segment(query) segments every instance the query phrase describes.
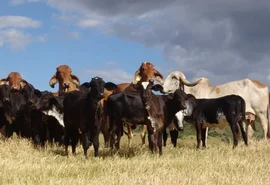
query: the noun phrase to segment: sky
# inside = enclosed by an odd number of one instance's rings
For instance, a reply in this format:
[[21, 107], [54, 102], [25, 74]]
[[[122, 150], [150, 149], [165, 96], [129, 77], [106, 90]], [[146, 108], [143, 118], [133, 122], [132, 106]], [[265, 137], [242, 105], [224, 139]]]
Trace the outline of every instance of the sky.
[[93, 77], [100, 76], [106, 81], [110, 81], [116, 83], [131, 82], [134, 73], [144, 61], [150, 61], [165, 77], [172, 71], [180, 71], [184, 73], [189, 81], [193, 81], [200, 77], [208, 77], [211, 84], [216, 85], [235, 80], [249, 78], [258, 80], [270, 87], [270, 1], [266, 0], [255, 1], [251, 0], [157, 0], [13, 0], [1, 0], [0, 9], [0, 78], [6, 78], [10, 72], [15, 71], [19, 72], [23, 78], [40, 90], [57, 91], [49, 86], [49, 80], [53, 75], [59, 65], [66, 64], [72, 68], [72, 72], [80, 78], [81, 83], [88, 81]]

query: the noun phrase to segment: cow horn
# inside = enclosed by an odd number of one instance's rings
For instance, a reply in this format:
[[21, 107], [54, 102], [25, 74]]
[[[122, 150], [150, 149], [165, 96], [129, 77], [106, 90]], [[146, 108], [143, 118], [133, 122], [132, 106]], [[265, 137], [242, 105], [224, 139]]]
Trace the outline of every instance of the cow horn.
[[180, 77], [180, 80], [184, 85], [192, 87], [190, 86], [194, 86], [198, 84], [202, 79], [199, 79], [194, 82], [189, 82], [187, 79]]

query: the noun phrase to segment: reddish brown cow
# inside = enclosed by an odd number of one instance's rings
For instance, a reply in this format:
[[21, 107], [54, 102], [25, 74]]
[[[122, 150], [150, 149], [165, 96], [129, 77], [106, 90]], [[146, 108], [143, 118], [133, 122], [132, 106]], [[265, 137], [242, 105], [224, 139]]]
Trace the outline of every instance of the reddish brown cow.
[[12, 89], [16, 89], [21, 90], [28, 82], [22, 78], [23, 77], [19, 74], [21, 73], [16, 72], [10, 72], [7, 78], [4, 78], [0, 80], [0, 85], [2, 85], [8, 83], [9, 85]]
[[56, 83], [59, 83], [59, 88], [58, 93], [60, 94], [64, 92], [68, 92], [78, 89], [76, 88], [80, 85], [80, 81], [79, 79], [76, 75], [72, 74], [72, 71], [70, 67], [66, 65], [60, 65], [60, 66], [56, 68], [56, 72], [52, 77], [49, 82], [49, 85], [53, 88]]
[[[156, 80], [160, 83], [163, 83], [163, 77], [161, 73], [157, 70], [156, 70], [154, 65], [151, 62], [147, 61], [146, 62], [142, 62], [142, 63], [138, 70], [135, 72], [132, 83], [124, 83], [118, 84], [116, 89], [112, 91], [104, 91], [104, 98], [102, 103], [104, 108], [104, 115], [105, 121], [102, 125], [101, 131], [103, 132], [105, 143], [106, 146], [107, 144], [109, 139], [109, 135], [108, 130], [109, 126], [106, 110], [106, 102], [108, 98], [111, 94], [123, 91], [128, 92], [135, 93], [139, 93], [136, 88], [134, 88], [135, 83], [136, 84], [140, 84], [143, 82], [147, 82], [150, 80]], [[128, 129], [127, 133], [129, 142], [129, 146], [131, 146], [131, 142], [133, 137], [133, 133], [130, 124], [126, 123], [127, 129]], [[145, 136], [146, 128], [143, 124], [143, 129], [141, 134], [142, 140], [142, 144], [145, 144]]]

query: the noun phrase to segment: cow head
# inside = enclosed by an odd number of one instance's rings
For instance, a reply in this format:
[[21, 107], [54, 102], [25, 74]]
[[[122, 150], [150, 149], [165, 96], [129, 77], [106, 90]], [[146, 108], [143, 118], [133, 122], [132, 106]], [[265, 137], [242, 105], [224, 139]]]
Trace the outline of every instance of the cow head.
[[6, 103], [10, 102], [10, 91], [11, 89], [9, 85], [5, 84], [1, 85], [0, 86], [0, 99], [2, 103]]
[[180, 88], [180, 89], [184, 90], [184, 85], [191, 87], [196, 85], [203, 79], [199, 79], [194, 82], [190, 82], [188, 81], [183, 73], [178, 71], [174, 71], [169, 74], [165, 80], [163, 85], [163, 89], [162, 92], [165, 93], [172, 93], [176, 91], [176, 90]]
[[59, 90], [61, 89], [65, 92], [69, 92], [73, 90], [72, 87], [74, 83], [76, 88], [78, 87], [80, 83], [79, 79], [76, 75], [72, 74], [72, 71], [70, 67], [66, 65], [62, 65], [56, 68], [56, 72], [52, 77], [49, 82], [49, 85], [53, 88], [56, 83], [59, 83]]
[[163, 77], [161, 73], [157, 70], [155, 69], [154, 65], [150, 62], [143, 62], [140, 67], [135, 73], [133, 79], [133, 84], [137, 84], [139, 82], [148, 82], [149, 80], [153, 80], [155, 79], [160, 83], [162, 84], [163, 82]]
[[84, 83], [84, 87], [90, 89], [90, 94], [95, 97], [99, 99], [99, 100], [103, 98], [104, 98], [104, 88], [110, 91], [116, 89], [117, 87], [117, 85], [111, 82], [107, 82], [105, 83], [103, 79], [97, 76], [93, 78], [92, 78], [90, 82], [88, 82]]
[[177, 89], [174, 93], [170, 94], [173, 98], [173, 101], [178, 103], [180, 110], [182, 110], [186, 109], [186, 100], [188, 96], [182, 89]]
[[21, 77], [20, 73], [16, 72], [10, 72], [7, 78], [4, 78], [0, 80], [0, 85], [8, 83], [11, 88], [13, 89], [17, 89], [19, 90], [23, 88], [28, 82], [26, 80], [22, 79], [22, 75]]
[[33, 87], [31, 84], [27, 84], [27, 86], [26, 84], [22, 90], [22, 93], [29, 107], [34, 107], [34, 106], [38, 100], [38, 98], [42, 97], [41, 96], [41, 92]]
[[17, 89], [12, 89], [9, 85], [5, 84], [0, 86], [0, 97], [2, 104], [3, 107], [5, 111], [5, 116], [7, 121], [11, 124], [16, 119], [17, 115], [17, 113], [23, 109], [25, 102], [24, 98], [21, 91]]
[[54, 106], [55, 106], [60, 110], [62, 110], [63, 106], [63, 104], [64, 96], [54, 96], [53, 93], [52, 93], [48, 91], [43, 91], [38, 93], [40, 93], [40, 98], [39, 96], [38, 100], [35, 105], [36, 109], [43, 111], [45, 111], [49, 110]]

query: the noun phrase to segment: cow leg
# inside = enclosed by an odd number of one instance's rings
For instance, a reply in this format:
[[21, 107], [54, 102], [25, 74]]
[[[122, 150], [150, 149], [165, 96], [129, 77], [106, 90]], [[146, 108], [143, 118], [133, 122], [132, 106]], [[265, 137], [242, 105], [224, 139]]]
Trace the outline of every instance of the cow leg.
[[174, 147], [176, 147], [178, 135], [178, 131], [176, 130], [170, 130], [171, 143], [172, 143]]
[[72, 153], [74, 156], [76, 153], [76, 147], [79, 140], [80, 135], [78, 131], [76, 130], [78, 129], [75, 129], [73, 134], [71, 135], [71, 139]]
[[142, 125], [142, 129], [141, 134], [142, 145], [145, 145], [145, 138], [147, 129], [146, 125]]
[[162, 149], [162, 132], [158, 132], [158, 137], [157, 135], [158, 139], [157, 137], [157, 143], [159, 150], [159, 155], [161, 156], [163, 154]]
[[98, 135], [99, 131], [95, 131], [93, 139], [94, 154], [95, 157], [98, 157], [98, 155], [99, 151], [98, 153], [99, 147], [99, 133]]
[[126, 124], [128, 131], [128, 147], [130, 148], [132, 144], [133, 134], [132, 128], [131, 127], [129, 123], [126, 123]]
[[166, 146], [166, 142], [167, 142], [168, 135], [166, 131], [166, 128], [164, 128], [163, 133], [163, 142], [164, 148]]
[[201, 129], [202, 133], [202, 147], [205, 148], [206, 148], [206, 136], [207, 138], [206, 134], [207, 128], [203, 128]]
[[263, 112], [256, 114], [258, 117], [259, 118], [263, 133], [264, 138], [266, 141], [267, 137], [270, 138], [270, 133], [268, 133], [268, 120], [266, 114], [267, 116], [266, 112]]
[[235, 148], [238, 144], [239, 129], [237, 125], [236, 118], [232, 118], [228, 117], [227, 120], [228, 121], [232, 131], [233, 135], [233, 142], [234, 140], [233, 148]]
[[196, 133], [197, 137], [197, 148], [199, 149], [200, 148], [202, 136], [201, 137], [202, 133], [201, 134], [202, 131], [201, 126], [202, 128], [202, 123], [198, 122], [195, 122]]
[[87, 151], [89, 149], [90, 145], [89, 137], [89, 133], [82, 133], [82, 142], [84, 153], [86, 160], [88, 158]]
[[238, 123], [241, 131], [242, 137], [246, 146], [248, 146], [248, 139], [247, 134], [244, 128], [244, 122], [242, 122], [241, 119]]

